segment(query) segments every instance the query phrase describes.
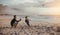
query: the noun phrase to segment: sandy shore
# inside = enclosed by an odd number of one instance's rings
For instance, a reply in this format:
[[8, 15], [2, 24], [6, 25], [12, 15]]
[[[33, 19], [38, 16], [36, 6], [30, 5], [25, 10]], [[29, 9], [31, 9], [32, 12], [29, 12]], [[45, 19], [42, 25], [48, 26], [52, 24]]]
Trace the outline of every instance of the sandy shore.
[[11, 18], [6, 17], [8, 18], [2, 17], [0, 15], [0, 35], [57, 35], [57, 32], [56, 32], [58, 24], [57, 26], [56, 23], [52, 23], [44, 22], [30, 21], [31, 28], [30, 29], [22, 19], [22, 21], [18, 23], [17, 28], [11, 28], [10, 24]]

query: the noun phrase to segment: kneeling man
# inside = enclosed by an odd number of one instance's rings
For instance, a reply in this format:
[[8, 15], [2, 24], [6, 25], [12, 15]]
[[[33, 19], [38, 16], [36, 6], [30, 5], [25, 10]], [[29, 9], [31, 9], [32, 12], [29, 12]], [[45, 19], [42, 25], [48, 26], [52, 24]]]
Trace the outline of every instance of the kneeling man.
[[11, 27], [15, 27], [15, 29], [19, 21], [21, 21], [21, 18], [20, 20], [16, 20], [16, 15], [14, 15], [14, 17], [11, 21]]

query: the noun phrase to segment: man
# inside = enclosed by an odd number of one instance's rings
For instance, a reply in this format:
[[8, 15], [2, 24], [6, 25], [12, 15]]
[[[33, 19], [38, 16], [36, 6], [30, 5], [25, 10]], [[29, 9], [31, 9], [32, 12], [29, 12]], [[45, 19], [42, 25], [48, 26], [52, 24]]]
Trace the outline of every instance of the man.
[[15, 29], [19, 21], [21, 21], [21, 18], [20, 20], [16, 20], [16, 15], [14, 15], [14, 17], [11, 21], [11, 27], [15, 27]]

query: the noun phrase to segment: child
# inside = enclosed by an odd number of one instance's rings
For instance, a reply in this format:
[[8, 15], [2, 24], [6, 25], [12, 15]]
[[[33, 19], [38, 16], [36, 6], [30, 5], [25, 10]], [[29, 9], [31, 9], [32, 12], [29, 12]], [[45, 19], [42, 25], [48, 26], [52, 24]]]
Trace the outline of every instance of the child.
[[30, 27], [28, 16], [26, 16], [25, 19], [26, 24]]

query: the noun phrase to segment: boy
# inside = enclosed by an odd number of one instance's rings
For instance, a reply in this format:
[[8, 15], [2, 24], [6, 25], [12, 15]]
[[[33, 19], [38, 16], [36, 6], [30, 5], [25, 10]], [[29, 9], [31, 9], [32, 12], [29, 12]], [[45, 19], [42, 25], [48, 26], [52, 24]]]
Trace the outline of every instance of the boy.
[[25, 19], [26, 24], [30, 27], [28, 16], [26, 16]]

